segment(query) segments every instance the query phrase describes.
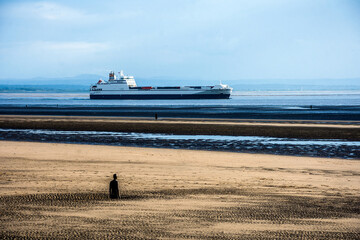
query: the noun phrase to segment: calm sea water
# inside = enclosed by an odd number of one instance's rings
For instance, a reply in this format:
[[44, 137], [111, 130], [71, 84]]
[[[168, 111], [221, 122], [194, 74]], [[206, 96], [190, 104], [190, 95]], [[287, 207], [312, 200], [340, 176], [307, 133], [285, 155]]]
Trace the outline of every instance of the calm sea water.
[[22, 106], [26, 105], [41, 106], [130, 106], [134, 105], [139, 106], [201, 106], [290, 106], [294, 107], [315, 105], [328, 106], [352, 106], [356, 105], [360, 106], [360, 91], [281, 91], [277, 92], [273, 91], [257, 92], [234, 92], [231, 99], [219, 100], [134, 100], [90, 100], [88, 93], [12, 93], [0, 93], [0, 106]]
[[155, 113], [164, 118], [213, 118], [236, 119], [292, 119], [305, 120], [360, 121], [360, 91], [298, 91], [284, 92], [286, 91], [272, 92], [235, 92], [230, 99], [208, 100], [209, 99], [197, 100], [89, 100], [89, 93], [0, 93], [0, 114], [51, 115], [96, 116], [148, 117], [153, 117]]

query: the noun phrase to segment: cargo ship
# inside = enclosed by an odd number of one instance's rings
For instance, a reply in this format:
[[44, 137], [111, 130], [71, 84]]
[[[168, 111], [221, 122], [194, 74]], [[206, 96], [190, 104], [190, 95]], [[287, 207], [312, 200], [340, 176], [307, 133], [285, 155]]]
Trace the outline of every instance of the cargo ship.
[[122, 70], [117, 77], [113, 71], [110, 71], [108, 82], [101, 79], [95, 84], [90, 87], [90, 99], [226, 99], [230, 98], [232, 90], [228, 85], [220, 84], [222, 83], [212, 86], [160, 86], [156, 87], [150, 86], [137, 86], [133, 76], [128, 76], [123, 74]]

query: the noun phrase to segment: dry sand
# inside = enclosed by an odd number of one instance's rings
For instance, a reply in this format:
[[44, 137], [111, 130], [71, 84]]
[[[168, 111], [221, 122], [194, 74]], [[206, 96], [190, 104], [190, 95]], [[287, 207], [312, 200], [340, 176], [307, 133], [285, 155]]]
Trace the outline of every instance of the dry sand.
[[[134, 239], [299, 239], [360, 239], [360, 162], [355, 160], [325, 159], [317, 158], [201, 151], [102, 146], [0, 141], [0, 239], [12, 238], [101, 239], [111, 238]], [[107, 194], [109, 182], [113, 173], [118, 173], [122, 196], [122, 200], [109, 200]]]

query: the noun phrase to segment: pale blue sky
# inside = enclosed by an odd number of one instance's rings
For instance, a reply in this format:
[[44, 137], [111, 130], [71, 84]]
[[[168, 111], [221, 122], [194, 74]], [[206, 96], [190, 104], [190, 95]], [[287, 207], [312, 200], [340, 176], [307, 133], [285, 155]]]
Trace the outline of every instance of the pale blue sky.
[[215, 0], [170, 0], [86, 1], [63, 1], [0, 1], [0, 78], [63, 77], [81, 74], [93, 74], [106, 75], [109, 70], [118, 71], [122, 68], [127, 73], [139, 78], [162, 77], [192, 79], [226, 80], [247, 79], [305, 79], [328, 78], [353, 78], [360, 77], [360, 0]]

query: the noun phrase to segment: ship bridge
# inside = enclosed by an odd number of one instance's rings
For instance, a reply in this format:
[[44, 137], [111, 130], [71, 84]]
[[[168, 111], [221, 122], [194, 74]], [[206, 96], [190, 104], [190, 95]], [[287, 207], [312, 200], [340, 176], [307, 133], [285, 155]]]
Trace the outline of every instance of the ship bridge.
[[135, 80], [133, 76], [124, 75], [123, 71], [122, 69], [119, 73], [119, 77], [117, 80], [117, 77], [113, 71], [112, 70], [109, 74], [109, 78], [108, 83], [113, 84], [125, 84], [130, 87], [135, 87], [137, 86]]

